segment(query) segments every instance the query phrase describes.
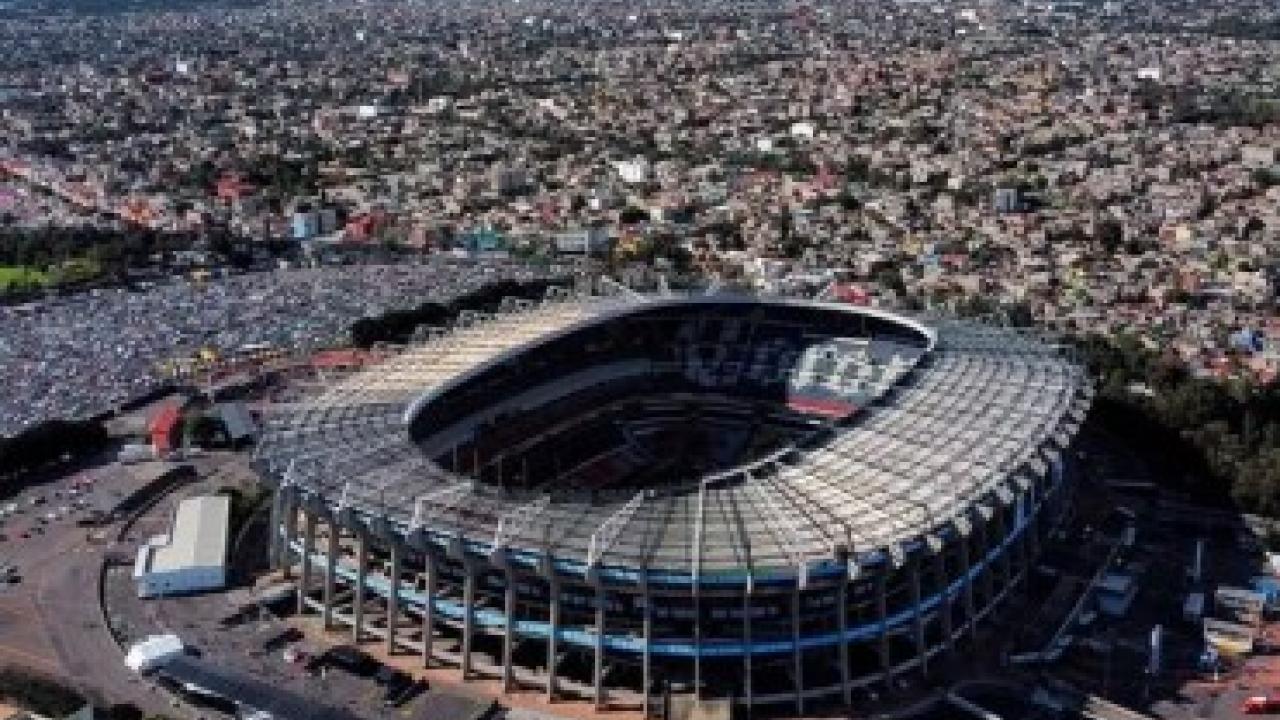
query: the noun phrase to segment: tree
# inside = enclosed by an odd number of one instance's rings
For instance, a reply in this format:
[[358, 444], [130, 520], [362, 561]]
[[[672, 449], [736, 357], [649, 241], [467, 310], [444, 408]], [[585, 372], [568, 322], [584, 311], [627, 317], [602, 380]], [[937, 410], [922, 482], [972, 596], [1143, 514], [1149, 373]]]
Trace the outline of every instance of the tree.
[[86, 700], [74, 690], [54, 678], [32, 670], [15, 666], [6, 666], [0, 670], [0, 697], [10, 700], [21, 706], [41, 715], [56, 717], [66, 716], [84, 706]]
[[195, 412], [184, 416], [183, 421], [183, 435], [184, 442], [192, 446], [201, 447], [209, 447], [225, 443], [227, 437], [224, 425], [220, 420], [200, 412]]
[[1104, 252], [1109, 255], [1114, 254], [1118, 251], [1123, 241], [1123, 227], [1117, 220], [1107, 219], [1099, 222], [1095, 230], [1095, 240]]
[[1252, 173], [1252, 178], [1254, 182], [1263, 188], [1269, 188], [1280, 183], [1280, 175], [1278, 175], [1269, 168], [1259, 168]]
[[54, 420], [30, 427], [12, 438], [0, 438], [0, 477], [7, 475], [16, 476], [59, 461], [65, 457], [78, 458], [94, 454], [107, 444], [108, 436], [101, 423]]
[[647, 221], [649, 216], [648, 213], [641, 209], [633, 206], [628, 206], [619, 213], [619, 223], [626, 225], [632, 225], [641, 223]]
[[896, 266], [891, 265], [880, 268], [876, 273], [875, 276], [876, 281], [883, 287], [892, 291], [897, 295], [902, 296], [906, 294], [906, 288], [899, 269]]
[[[1280, 384], [1258, 385], [1244, 378], [1223, 382], [1193, 377], [1174, 355], [1154, 353], [1131, 335], [1119, 335], [1113, 338], [1091, 337], [1080, 340], [1080, 348], [1090, 369], [1104, 380], [1092, 414], [1096, 421], [1120, 434], [1164, 467], [1169, 478], [1191, 478], [1183, 488], [1204, 500], [1219, 502], [1234, 501], [1240, 510], [1272, 516], [1280, 515], [1280, 423], [1271, 419], [1280, 416]], [[1132, 395], [1127, 388], [1134, 381], [1146, 383], [1150, 394]]]

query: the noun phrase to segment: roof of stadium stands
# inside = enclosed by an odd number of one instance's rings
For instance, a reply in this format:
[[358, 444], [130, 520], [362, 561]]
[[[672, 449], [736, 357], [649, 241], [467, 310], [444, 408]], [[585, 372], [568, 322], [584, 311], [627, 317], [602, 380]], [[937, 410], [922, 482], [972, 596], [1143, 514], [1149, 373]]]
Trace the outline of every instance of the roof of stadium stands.
[[[690, 578], [705, 582], [807, 575], [810, 570], [899, 560], [908, 549], [955, 532], [963, 534], [996, 503], [1004, 503], [1067, 446], [1084, 418], [1093, 392], [1083, 370], [1061, 347], [1033, 332], [951, 320], [916, 320], [868, 308], [803, 301], [707, 296], [677, 298], [624, 294], [607, 297], [568, 297], [481, 317], [334, 384], [305, 409], [271, 417], [256, 459], [264, 471], [374, 525], [386, 521], [399, 531], [460, 540], [477, 553], [501, 549], [531, 564], [550, 558], [560, 568]], [[836, 362], [848, 383], [864, 389], [865, 406], [845, 421], [820, 423], [811, 439], [674, 488], [614, 488], [544, 487], [536, 492], [515, 493], [445, 469], [408, 431], [415, 417], [449, 390], [558, 336], [659, 307], [702, 303], [796, 307], [874, 317], [926, 340], [914, 356]]]

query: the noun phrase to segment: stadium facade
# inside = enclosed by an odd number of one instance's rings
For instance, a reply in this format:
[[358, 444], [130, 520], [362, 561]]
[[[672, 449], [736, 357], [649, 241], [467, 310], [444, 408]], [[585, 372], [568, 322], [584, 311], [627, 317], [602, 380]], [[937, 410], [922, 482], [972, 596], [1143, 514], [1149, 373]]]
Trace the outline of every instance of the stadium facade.
[[919, 320], [864, 307], [807, 301], [719, 296], [641, 296], [625, 292], [610, 297], [561, 295], [541, 303], [511, 302], [492, 315], [468, 314], [455, 326], [377, 366], [335, 382], [317, 400], [274, 415], [256, 455], [257, 467], [275, 487], [273, 563], [298, 580], [298, 610], [429, 665], [459, 667], [464, 678], [485, 676], [557, 696], [651, 706], [660, 694], [788, 713], [856, 702], [861, 694], [912, 673], [926, 673], [942, 654], [963, 652], [975, 629], [1026, 576], [1043, 538], [1066, 506], [1072, 483], [1069, 449], [1093, 394], [1083, 370], [1062, 347], [1034, 333], [952, 320]]

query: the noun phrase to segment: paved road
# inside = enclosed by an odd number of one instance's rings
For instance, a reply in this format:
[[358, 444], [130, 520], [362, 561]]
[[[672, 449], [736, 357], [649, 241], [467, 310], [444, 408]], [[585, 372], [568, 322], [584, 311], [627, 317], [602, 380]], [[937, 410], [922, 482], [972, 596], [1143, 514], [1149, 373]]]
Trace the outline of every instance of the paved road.
[[6, 558], [23, 568], [24, 580], [20, 585], [7, 588], [0, 597], [0, 659], [67, 678], [85, 694], [111, 702], [132, 702], [149, 711], [158, 712], [166, 710], [167, 706], [160, 697], [149, 691], [124, 667], [121, 654], [102, 622], [97, 597], [98, 572], [102, 561], [102, 550], [86, 541], [83, 530], [69, 528], [62, 532], [51, 532], [9, 554]]
[[[21, 532], [38, 526], [34, 517], [67, 500], [54, 498], [52, 492], [60, 487], [65, 494], [67, 480], [32, 489], [15, 499], [27, 512], [7, 520], [5, 531], [9, 539], [0, 544], [0, 562], [16, 564], [23, 579], [18, 585], [0, 586], [0, 664], [11, 663], [63, 677], [89, 698], [108, 703], [132, 702], [148, 713], [174, 714], [168, 698], [124, 667], [122, 654], [102, 620], [98, 598], [99, 573], [105, 555], [112, 547], [89, 541], [90, 530], [76, 527], [73, 518], [64, 518], [42, 525], [44, 533], [21, 539]], [[142, 476], [115, 465], [93, 471], [98, 480], [92, 494], [98, 508], [107, 509], [138, 486]], [[31, 495], [48, 495], [47, 503], [38, 507], [28, 505]]]
[[97, 592], [102, 556], [101, 550], [82, 544], [72, 548], [60, 562], [49, 565], [41, 580], [38, 593], [39, 609], [52, 645], [66, 674], [86, 694], [99, 696], [112, 703], [131, 702], [150, 713], [161, 713], [169, 710], [168, 700], [124, 666], [122, 655], [104, 624], [100, 614]]
[[[41, 606], [47, 596], [44, 589], [52, 567], [62, 562], [63, 558], [86, 553], [82, 530], [78, 532], [59, 528], [29, 539], [10, 538], [0, 555], [3, 561], [17, 565], [24, 579], [17, 585], [6, 586], [0, 592], [0, 656], [14, 663], [57, 674], [69, 674], [48, 633], [46, 614]], [[97, 608], [96, 601], [89, 607]]]

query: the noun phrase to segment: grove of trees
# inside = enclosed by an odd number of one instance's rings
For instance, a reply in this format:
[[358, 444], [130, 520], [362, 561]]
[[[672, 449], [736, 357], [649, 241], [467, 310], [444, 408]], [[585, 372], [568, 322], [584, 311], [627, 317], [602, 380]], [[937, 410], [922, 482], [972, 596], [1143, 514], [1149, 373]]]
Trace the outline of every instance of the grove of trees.
[[83, 707], [85, 700], [82, 696], [59, 680], [41, 673], [13, 665], [0, 668], [0, 697], [21, 707], [47, 717], [63, 717]]
[[[38, 293], [49, 287], [70, 290], [91, 286], [109, 286], [127, 283], [131, 274], [144, 269], [168, 273], [175, 269], [168, 265], [174, 252], [203, 246], [233, 266], [246, 268], [251, 260], [249, 253], [238, 248], [240, 241], [223, 229], [212, 229], [203, 234], [162, 232], [140, 228], [110, 229], [87, 225], [32, 228], [7, 227], [0, 220], [0, 267], [28, 268], [38, 271], [47, 281], [10, 285], [8, 295], [21, 297]], [[272, 253], [283, 252], [278, 245], [263, 245]]]
[[1110, 339], [1094, 336], [1081, 340], [1080, 347], [1091, 370], [1099, 380], [1099, 391], [1092, 414], [1099, 427], [1161, 462], [1169, 484], [1204, 501], [1231, 502], [1242, 511], [1275, 517], [1280, 515], [1280, 384], [1273, 382], [1264, 385], [1240, 378], [1224, 381], [1193, 377], [1179, 357], [1150, 350], [1134, 337], [1123, 335]]
[[[77, 421], [53, 420], [33, 426], [10, 438], [0, 437], [0, 479], [10, 480], [50, 464], [67, 459], [74, 460], [87, 457], [103, 449], [109, 440], [102, 423], [94, 421]], [[7, 490], [17, 489], [7, 482], [3, 487]]]

